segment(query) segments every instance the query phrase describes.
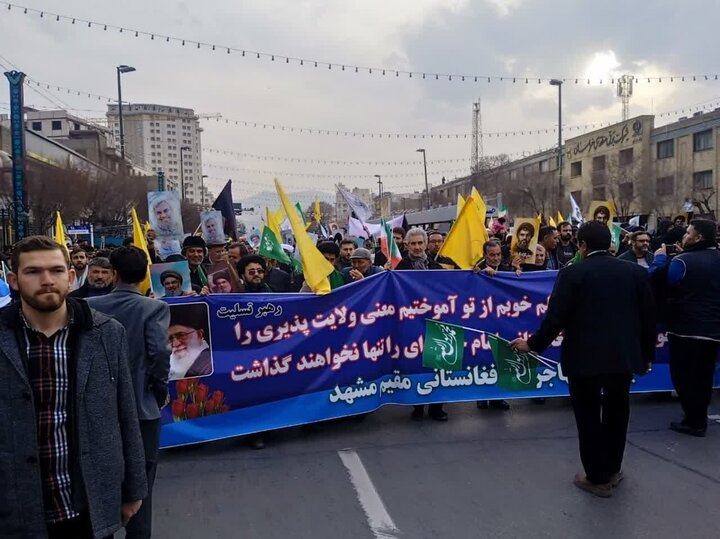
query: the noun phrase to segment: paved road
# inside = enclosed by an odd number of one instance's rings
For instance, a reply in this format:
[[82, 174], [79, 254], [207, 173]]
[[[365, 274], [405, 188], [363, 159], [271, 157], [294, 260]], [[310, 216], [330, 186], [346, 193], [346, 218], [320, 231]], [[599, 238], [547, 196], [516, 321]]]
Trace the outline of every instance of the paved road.
[[[696, 539], [720, 537], [720, 425], [713, 421], [706, 439], [689, 438], [667, 430], [668, 421], [680, 415], [677, 403], [652, 396], [635, 396], [625, 463], [626, 479], [611, 499], [598, 499], [573, 487], [571, 480], [580, 467], [572, 413], [565, 399], [557, 399], [542, 406], [516, 400], [512, 412], [478, 411], [472, 403], [449, 404], [450, 422], [442, 424], [429, 420], [410, 422], [408, 407], [388, 406], [360, 421], [352, 419], [323, 424], [315, 432], [295, 427], [267, 435], [268, 447], [254, 452], [238, 439], [164, 451], [155, 488], [155, 537], [176, 539], [189, 537], [262, 539], [485, 538], [673, 538]], [[716, 398], [712, 413], [719, 414], [720, 401]]]

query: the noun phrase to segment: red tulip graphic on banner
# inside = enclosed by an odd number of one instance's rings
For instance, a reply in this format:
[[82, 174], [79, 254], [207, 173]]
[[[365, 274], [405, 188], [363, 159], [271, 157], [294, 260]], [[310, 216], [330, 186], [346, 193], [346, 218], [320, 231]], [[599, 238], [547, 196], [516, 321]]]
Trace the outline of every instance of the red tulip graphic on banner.
[[207, 384], [199, 383], [196, 378], [182, 379], [175, 382], [176, 398], [172, 401], [171, 409], [173, 421], [176, 422], [228, 412], [231, 408], [224, 402], [224, 392], [220, 390], [216, 390], [212, 392], [210, 388]]

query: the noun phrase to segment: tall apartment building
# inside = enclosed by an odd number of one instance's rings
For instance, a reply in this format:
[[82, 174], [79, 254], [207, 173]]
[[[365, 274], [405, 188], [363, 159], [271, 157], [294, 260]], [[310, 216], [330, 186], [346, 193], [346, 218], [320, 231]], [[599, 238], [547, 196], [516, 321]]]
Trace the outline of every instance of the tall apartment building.
[[[145, 167], [155, 172], [163, 171], [170, 190], [174, 186], [181, 192], [184, 184], [185, 199], [205, 207], [212, 203], [208, 193], [202, 191], [202, 155], [201, 134], [203, 130], [200, 126], [198, 117], [192, 109], [153, 104], [131, 104], [123, 106], [123, 121], [126, 155], [135, 162], [143, 163]], [[108, 123], [115, 136], [119, 140], [118, 104], [109, 104], [107, 113]]]

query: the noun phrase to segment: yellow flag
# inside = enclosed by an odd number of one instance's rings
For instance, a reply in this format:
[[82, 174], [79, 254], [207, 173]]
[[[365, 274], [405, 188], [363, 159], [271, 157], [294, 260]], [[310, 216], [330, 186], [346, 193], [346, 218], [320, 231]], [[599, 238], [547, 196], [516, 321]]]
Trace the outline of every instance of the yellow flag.
[[331, 289], [328, 277], [334, 270], [333, 266], [325, 259], [307, 233], [304, 225], [299, 215], [287, 196], [279, 181], [275, 179], [275, 187], [284, 209], [290, 221], [295, 238], [296, 246], [299, 250], [305, 279], [312, 290], [319, 295], [329, 293]]
[[561, 223], [565, 222], [565, 220], [560, 211], [558, 211], [557, 214], [558, 220], [558, 224]]
[[458, 193], [457, 198], [457, 204], [456, 219], [459, 218], [460, 214], [465, 203], [465, 200], [462, 195]]
[[150, 268], [151, 260], [147, 245], [143, 228], [138, 218], [135, 208], [132, 208], [131, 213], [132, 217], [133, 237], [133, 245], [141, 250], [146, 254], [148, 261], [148, 266], [145, 278], [140, 285], [140, 290], [145, 295], [151, 286], [150, 275]]
[[282, 240], [282, 236], [279, 223], [276, 221], [275, 214], [268, 208], [266, 208], [266, 223], [269, 229], [274, 233], [276, 238], [280, 241]]
[[471, 198], [476, 202], [481, 213], [483, 217], [483, 223], [487, 214], [487, 207], [483, 199], [480, 194], [474, 186], [471, 191]]
[[470, 269], [483, 257], [483, 246], [489, 239], [485, 223], [485, 213], [476, 202], [475, 196], [471, 196], [464, 205], [458, 218], [455, 222], [437, 256], [445, 256], [450, 258], [462, 269]]
[[548, 222], [550, 226], [557, 228], [557, 224], [556, 223], [552, 216], [551, 215], [548, 219]]
[[147, 220], [144, 225], [144, 232], [147, 233], [150, 229], [151, 231], [151, 226], [149, 222]]
[[66, 241], [65, 233], [63, 223], [59, 211], [56, 211], [56, 218], [54, 236], [54, 240], [65, 248], [66, 252], [68, 252]]
[[281, 207], [274, 212], [274, 217], [275, 221], [279, 226], [285, 219], [285, 214], [284, 209]]
[[538, 213], [536, 218], [538, 222], [542, 222], [542, 213], [540, 212]]
[[321, 216], [322, 218], [320, 207], [319, 199], [317, 198], [315, 199], [314, 208], [314, 214], [313, 216], [315, 221], [319, 226], [321, 223]]

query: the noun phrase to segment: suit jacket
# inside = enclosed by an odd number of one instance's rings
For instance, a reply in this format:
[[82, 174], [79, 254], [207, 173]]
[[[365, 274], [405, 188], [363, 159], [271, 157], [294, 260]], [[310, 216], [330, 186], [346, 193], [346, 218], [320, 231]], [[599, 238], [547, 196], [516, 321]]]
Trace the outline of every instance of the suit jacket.
[[168, 304], [162, 301], [142, 296], [133, 286], [119, 285], [110, 294], [100, 297], [88, 298], [87, 302], [93, 308], [114, 318], [124, 326], [129, 337], [130, 366], [139, 420], [151, 420], [160, 418], [160, 409], [157, 403], [163, 403], [167, 395], [169, 364], [168, 330], [170, 319], [170, 312]]
[[[145, 459], [128, 365], [128, 349], [125, 329], [118, 323], [101, 313], [91, 310], [83, 300], [68, 299], [77, 327], [71, 362], [73, 380], [67, 405], [69, 414], [70, 472], [73, 490], [72, 501], [75, 511], [88, 513], [96, 537], [107, 537], [120, 529], [121, 503], [144, 499], [147, 493]], [[38, 454], [35, 407], [27, 370], [24, 336], [19, 319], [19, 302], [2, 309], [0, 317], [0, 534], [4, 539], [41, 538], [47, 537]]]
[[644, 366], [654, 360], [656, 337], [656, 322], [654, 304], [647, 270], [635, 264], [628, 264], [603, 251], [592, 254], [580, 263], [571, 265], [559, 271], [545, 317], [538, 331], [529, 339], [528, 344], [533, 351], [540, 352], [546, 349], [559, 334], [564, 331], [561, 355], [562, 368], [565, 375], [578, 377], [621, 373], [644, 373]]
[[267, 273], [265, 278], [267, 283], [274, 292], [279, 293], [286, 293], [291, 291], [291, 275], [287, 272], [276, 267], [273, 268]]

